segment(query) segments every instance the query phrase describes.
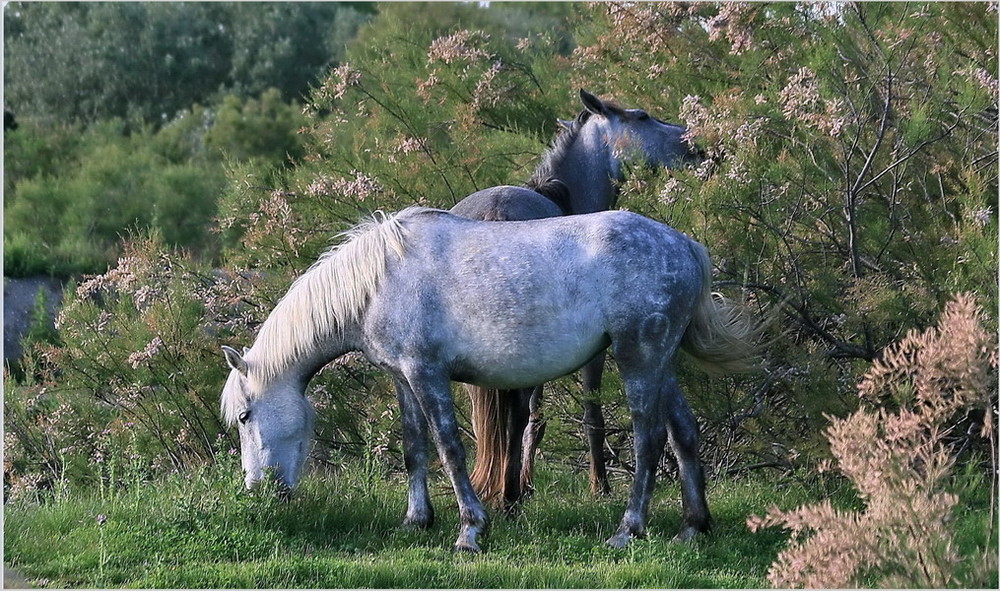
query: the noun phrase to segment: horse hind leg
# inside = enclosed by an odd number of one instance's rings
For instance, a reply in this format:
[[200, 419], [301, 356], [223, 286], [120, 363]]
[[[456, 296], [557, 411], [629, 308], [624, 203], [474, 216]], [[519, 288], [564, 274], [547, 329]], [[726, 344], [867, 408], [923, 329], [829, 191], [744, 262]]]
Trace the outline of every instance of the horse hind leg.
[[687, 541], [699, 534], [710, 530], [711, 518], [705, 495], [705, 485], [703, 471], [698, 453], [699, 439], [697, 422], [685, 399], [675, 378], [665, 383], [666, 395], [666, 412], [669, 440], [677, 460], [682, 491], [683, 520], [680, 532], [675, 536], [674, 541]]
[[515, 515], [521, 502], [524, 498], [525, 490], [522, 486], [522, 469], [524, 452], [523, 445], [525, 430], [529, 421], [529, 404], [533, 389], [518, 389], [501, 393], [508, 396], [506, 428], [506, 451], [504, 461], [504, 479], [503, 486], [504, 512], [511, 516]]
[[655, 483], [655, 473], [668, 438], [678, 462], [682, 493], [683, 520], [680, 531], [674, 536], [674, 541], [688, 541], [709, 530], [711, 519], [705, 496], [705, 483], [698, 452], [699, 439], [697, 422], [686, 401], [675, 377], [671, 374], [662, 384], [634, 385], [629, 398], [635, 435], [636, 473], [630, 500], [618, 531], [608, 542], [612, 547], [623, 548], [632, 537], [644, 537], [648, 506]]
[[588, 440], [590, 455], [590, 480], [591, 492], [598, 496], [607, 496], [611, 494], [611, 489], [608, 477], [604, 449], [606, 437], [605, 424], [601, 404], [596, 398], [600, 391], [606, 353], [602, 351], [582, 369], [584, 399], [584, 429]]
[[[607, 542], [613, 547], [624, 548], [631, 539], [645, 537], [649, 503], [654, 489], [656, 472], [667, 438], [667, 409], [669, 397], [681, 394], [676, 386], [673, 365], [682, 332], [675, 330], [669, 318], [665, 314], [653, 313], [619, 333], [623, 338], [613, 340], [613, 344], [616, 357], [624, 382], [633, 425], [635, 444], [635, 473], [629, 501], [617, 531]], [[696, 440], [693, 449], [698, 450]]]
[[607, 542], [612, 547], [623, 548], [634, 538], [643, 538], [646, 534], [646, 522], [649, 504], [655, 487], [655, 473], [664, 449], [667, 437], [667, 428], [661, 417], [659, 399], [659, 385], [650, 380], [625, 385], [630, 404], [635, 444], [635, 473], [629, 500], [624, 514], [616, 532]]
[[545, 433], [546, 422], [541, 410], [541, 403], [544, 390], [544, 383], [526, 392], [528, 396], [526, 411], [528, 413], [527, 422], [522, 435], [522, 461], [520, 477], [520, 487], [522, 498], [532, 495], [534, 489], [533, 481], [534, 465], [537, 450]]

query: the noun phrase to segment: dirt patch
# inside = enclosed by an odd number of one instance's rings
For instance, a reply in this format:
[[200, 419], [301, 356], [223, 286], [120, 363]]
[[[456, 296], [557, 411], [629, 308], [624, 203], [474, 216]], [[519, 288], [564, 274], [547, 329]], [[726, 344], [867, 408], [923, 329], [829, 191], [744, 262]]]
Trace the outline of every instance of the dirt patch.
[[5, 361], [14, 360], [20, 357], [22, 352], [20, 342], [30, 327], [32, 310], [39, 290], [44, 290], [48, 309], [48, 321], [52, 324], [62, 298], [62, 281], [46, 276], [39, 276], [19, 279], [4, 278], [3, 301], [3, 357]]

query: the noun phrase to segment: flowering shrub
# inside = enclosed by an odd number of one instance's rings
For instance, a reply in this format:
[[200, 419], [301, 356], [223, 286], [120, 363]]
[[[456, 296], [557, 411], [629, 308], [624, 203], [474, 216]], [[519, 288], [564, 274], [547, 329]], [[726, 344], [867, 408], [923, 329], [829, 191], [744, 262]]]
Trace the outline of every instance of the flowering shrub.
[[[38, 455], [34, 460], [50, 481], [101, 478], [108, 461], [140, 461], [149, 468], [178, 469], [211, 458], [220, 426], [215, 408], [220, 379], [217, 362], [208, 363], [208, 353], [214, 349], [212, 315], [209, 275], [189, 259], [171, 253], [156, 239], [136, 239], [109, 272], [86, 278], [69, 294], [56, 322], [62, 344], [43, 346], [37, 357], [41, 363], [38, 382], [24, 390], [8, 391], [4, 417], [22, 446], [31, 446]], [[20, 477], [15, 470], [7, 476], [16, 480]]]
[[[708, 245], [721, 288], [762, 309], [784, 300], [786, 314], [775, 324], [763, 375], [717, 379], [685, 373], [684, 384], [700, 417], [713, 468], [724, 472], [771, 466], [793, 470], [819, 460], [828, 452], [820, 435], [824, 414], [844, 415], [858, 406], [851, 386], [883, 348], [912, 326], [926, 325], [950, 292], [975, 289], [987, 301], [995, 301], [996, 229], [994, 155], [996, 133], [988, 124], [995, 95], [983, 65], [997, 63], [988, 43], [993, 21], [974, 17], [986, 5], [932, 5], [922, 12], [889, 5], [610, 3], [587, 6], [583, 17], [566, 18], [547, 30], [501, 30], [490, 19], [507, 9], [453, 8], [462, 18], [408, 5], [387, 5], [307, 102], [306, 156], [296, 169], [282, 173], [238, 170], [220, 208], [223, 228], [234, 229], [226, 255], [231, 264], [292, 278], [308, 266], [336, 233], [374, 209], [396, 210], [414, 203], [447, 208], [469, 193], [492, 185], [524, 183], [555, 130], [556, 117], [569, 118], [578, 107], [574, 94], [580, 86], [689, 126], [687, 139], [708, 157], [697, 167], [665, 171], [629, 170], [618, 206], [663, 220]], [[627, 429], [628, 413], [609, 405], [609, 429]], [[950, 34], [958, 20], [973, 24], [965, 37]], [[575, 45], [558, 41], [565, 30], [574, 36]], [[387, 389], [372, 393], [376, 400], [392, 396]], [[551, 402], [576, 409], [573, 399]], [[627, 440], [618, 457], [629, 457]]]
[[[843, 419], [833, 418], [827, 434], [837, 468], [854, 484], [865, 506], [860, 511], [838, 510], [826, 502], [784, 511], [774, 508], [764, 517], [753, 516], [747, 523], [753, 529], [777, 525], [793, 531], [793, 541], [772, 566], [767, 579], [777, 587], [819, 587], [834, 588], [866, 586], [870, 580], [883, 587], [948, 588], [958, 586], [988, 586], [989, 573], [996, 574], [996, 548], [982, 548], [982, 554], [965, 558], [977, 562], [963, 581], [958, 566], [964, 561], [955, 542], [952, 522], [959, 498], [947, 490], [955, 461], [955, 424], [968, 412], [983, 417], [967, 431], [996, 449], [997, 353], [995, 334], [983, 328], [989, 324], [971, 296], [962, 294], [948, 304], [937, 326], [922, 332], [913, 331], [886, 352], [866, 374], [859, 386], [860, 396], [870, 402], [889, 402], [891, 407], [864, 408]], [[995, 495], [996, 456], [991, 467]]]
[[[219, 397], [227, 372], [219, 344], [250, 345], [257, 327], [290, 284], [290, 278], [247, 269], [218, 271], [168, 249], [157, 238], [134, 238], [116, 265], [103, 274], [88, 277], [66, 295], [66, 303], [57, 317], [60, 344], [38, 344], [28, 359], [36, 364], [26, 368], [27, 384], [5, 379], [5, 488], [13, 496], [24, 496], [70, 484], [98, 482], [115, 486], [123, 485], [123, 467], [149, 475], [216, 461], [216, 454], [239, 448], [236, 434], [225, 429], [218, 412]], [[383, 412], [365, 393], [375, 387], [371, 369], [355, 356], [338, 361], [335, 370], [320, 373], [309, 392], [319, 412], [317, 459], [338, 463], [338, 449], [355, 453], [364, 446], [372, 424], [367, 418]], [[378, 437], [387, 437], [394, 427], [391, 415], [379, 422]]]
[[[340, 227], [375, 209], [392, 210], [415, 204], [447, 208], [472, 192], [490, 186], [523, 182], [530, 177], [534, 161], [556, 130], [556, 116], [570, 117], [575, 106], [563, 106], [571, 92], [565, 78], [551, 75], [569, 65], [554, 55], [559, 49], [550, 30], [530, 37], [530, 44], [512, 30], [506, 35], [488, 20], [493, 11], [450, 6], [447, 16], [437, 12], [444, 9], [386, 4], [375, 26], [363, 30], [360, 42], [348, 50], [347, 61], [335, 68], [309, 99], [305, 111], [310, 118], [306, 136], [313, 154], [290, 182], [290, 190], [312, 197], [297, 204], [301, 211], [319, 225], [332, 218]], [[455, 25], [460, 15], [463, 25]]]

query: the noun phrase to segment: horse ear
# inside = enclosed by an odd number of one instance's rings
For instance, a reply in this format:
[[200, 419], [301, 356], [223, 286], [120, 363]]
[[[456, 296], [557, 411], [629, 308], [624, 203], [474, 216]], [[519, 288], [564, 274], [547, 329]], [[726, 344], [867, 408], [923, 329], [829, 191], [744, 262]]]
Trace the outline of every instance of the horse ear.
[[224, 354], [227, 362], [231, 369], [238, 370], [241, 374], [246, 375], [248, 368], [247, 364], [243, 357], [236, 349], [223, 345], [222, 348]]
[[566, 120], [557, 118], [557, 124], [561, 127], [567, 130], [572, 130], [574, 121], [570, 120]]
[[581, 88], [579, 91], [581, 101], [583, 104], [584, 108], [594, 114], [601, 115], [606, 115], [606, 108], [603, 102], [596, 96]]

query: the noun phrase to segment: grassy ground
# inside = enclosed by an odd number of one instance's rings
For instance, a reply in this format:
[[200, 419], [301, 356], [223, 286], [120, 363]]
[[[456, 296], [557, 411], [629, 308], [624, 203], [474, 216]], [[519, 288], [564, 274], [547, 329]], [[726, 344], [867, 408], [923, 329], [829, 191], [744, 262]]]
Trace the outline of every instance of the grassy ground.
[[35, 585], [54, 587], [253, 588], [496, 588], [763, 587], [769, 565], [786, 541], [780, 530], [751, 534], [745, 526], [746, 517], [773, 504], [786, 508], [818, 498], [821, 492], [793, 483], [777, 486], [762, 479], [719, 482], [708, 493], [716, 524], [712, 534], [691, 545], [670, 542], [680, 522], [679, 488], [669, 484], [659, 487], [651, 509], [650, 536], [619, 552], [602, 543], [612, 533], [625, 504], [625, 482], [617, 483], [617, 494], [609, 499], [592, 499], [583, 477], [543, 466], [538, 476], [538, 492], [515, 520], [495, 516], [481, 556], [456, 555], [450, 551], [458, 530], [452, 492], [441, 481], [435, 484], [436, 525], [428, 532], [396, 529], [406, 506], [402, 478], [377, 476], [312, 475], [289, 503], [280, 503], [268, 495], [242, 493], [236, 470], [213, 469], [140, 487], [69, 494], [43, 504], [16, 503], [5, 507], [5, 561]]

